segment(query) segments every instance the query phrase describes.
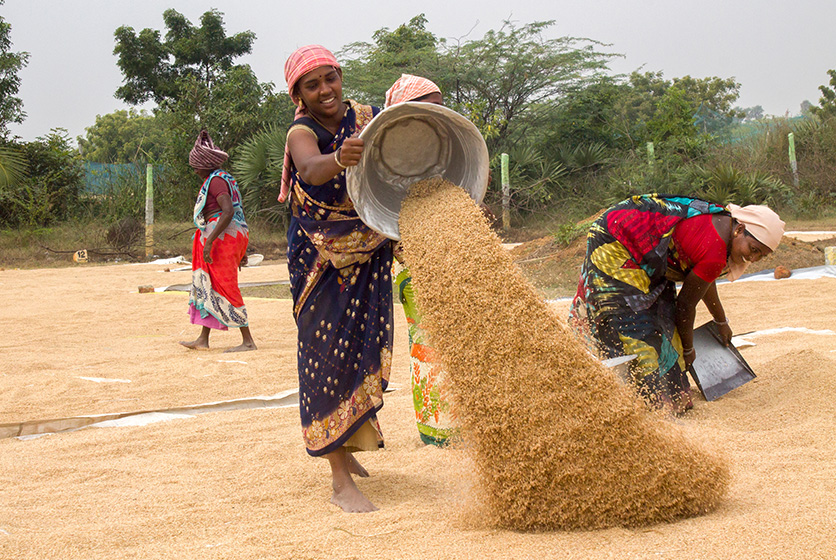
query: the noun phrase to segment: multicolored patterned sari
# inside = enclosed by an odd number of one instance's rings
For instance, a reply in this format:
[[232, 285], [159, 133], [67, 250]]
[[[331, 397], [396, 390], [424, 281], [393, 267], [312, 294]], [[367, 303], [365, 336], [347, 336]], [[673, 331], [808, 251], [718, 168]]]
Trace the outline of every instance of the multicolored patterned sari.
[[[204, 181], [199, 192], [194, 209], [194, 222], [197, 227], [193, 242], [192, 265], [192, 285], [190, 290], [189, 313], [192, 323], [225, 331], [229, 327], [248, 327], [247, 313], [238, 284], [238, 267], [248, 245], [248, 230], [241, 203], [241, 196], [234, 178], [225, 171], [216, 170]], [[228, 186], [234, 210], [233, 219], [224, 231], [213, 242], [211, 252], [212, 264], [206, 263], [203, 258], [203, 251], [207, 237], [211, 234], [222, 213], [218, 212], [206, 218], [203, 213], [210, 182], [217, 177], [223, 179]]]
[[605, 358], [636, 354], [631, 376], [641, 395], [653, 406], [687, 406], [690, 402], [690, 388], [681, 354], [682, 348], [675, 322], [676, 281], [681, 281], [688, 271], [671, 249], [673, 228], [684, 219], [702, 214], [726, 212], [723, 207], [693, 198], [651, 194], [632, 197], [607, 210], [591, 225], [587, 239], [587, 252], [570, 315], [570, 323], [583, 338]]
[[446, 374], [435, 349], [429, 344], [426, 333], [421, 325], [421, 317], [415, 302], [411, 275], [408, 268], [402, 267], [395, 279], [399, 297], [407, 320], [410, 349], [411, 385], [417, 426], [421, 440], [426, 444], [445, 445], [458, 431], [456, 424]]
[[[288, 265], [298, 333], [298, 363], [300, 410], [304, 441], [309, 455], [320, 456], [332, 452], [347, 443], [367, 422], [374, 428], [377, 447], [384, 446], [375, 414], [383, 405], [382, 396], [389, 379], [393, 333], [392, 281], [392, 242], [368, 228], [359, 218], [347, 193], [344, 172], [321, 186], [308, 185], [300, 178], [295, 165], [291, 165], [291, 219], [288, 232]], [[330, 154], [337, 150], [345, 139], [362, 129], [380, 109], [348, 101], [349, 107], [335, 136], [310, 117], [298, 118], [290, 128], [304, 127], [316, 136], [321, 153]]]

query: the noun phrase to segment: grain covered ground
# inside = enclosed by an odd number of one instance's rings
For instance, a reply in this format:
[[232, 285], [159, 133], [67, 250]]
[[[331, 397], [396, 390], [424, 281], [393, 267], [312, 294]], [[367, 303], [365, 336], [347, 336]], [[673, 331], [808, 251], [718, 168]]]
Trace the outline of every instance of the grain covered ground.
[[[836, 279], [790, 280], [720, 285], [719, 290], [736, 333], [799, 326], [810, 331], [787, 331], [755, 338], [756, 346], [741, 350], [759, 378], [710, 404], [697, 397], [694, 409], [676, 425], [722, 450], [732, 474], [728, 494], [709, 515], [630, 529], [522, 532], [484, 528], [460, 515], [471, 494], [471, 466], [464, 451], [422, 446], [412, 420], [405, 320], [396, 305], [392, 386], [379, 417], [386, 437], [386, 450], [358, 456], [373, 476], [357, 483], [381, 511], [362, 515], [345, 514], [330, 504], [328, 464], [307, 456], [302, 445], [297, 411], [292, 408], [220, 412], [145, 426], [85, 429], [27, 440], [0, 439], [0, 559], [77, 559], [440, 558], [515, 558], [836, 559], [836, 403], [836, 336], [826, 333], [835, 326]], [[0, 424], [91, 414], [156, 409], [277, 393], [295, 386], [295, 329], [288, 300], [247, 299], [257, 352], [231, 355], [221, 351], [239, 342], [237, 332], [213, 336], [211, 352], [186, 351], [176, 341], [195, 337], [195, 329], [186, 322], [186, 293], [136, 293], [139, 285], [159, 286], [188, 282], [189, 272], [164, 272], [170, 265], [77, 266], [69, 269], [0, 270], [0, 286], [5, 302], [0, 315], [6, 328], [0, 344]], [[278, 262], [242, 271], [241, 282], [287, 279], [286, 266]], [[555, 303], [561, 317], [567, 304]]]

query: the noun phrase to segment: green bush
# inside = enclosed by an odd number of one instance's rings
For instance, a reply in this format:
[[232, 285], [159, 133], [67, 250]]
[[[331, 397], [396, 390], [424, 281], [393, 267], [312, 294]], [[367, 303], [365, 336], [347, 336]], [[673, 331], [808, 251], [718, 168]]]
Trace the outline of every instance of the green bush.
[[15, 180], [0, 184], [0, 226], [7, 227], [27, 226], [31, 227], [42, 226], [68, 219], [77, 208], [81, 189], [83, 172], [80, 159], [75, 150], [70, 147], [69, 137], [64, 130], [56, 129], [46, 136], [28, 143], [11, 143], [5, 147], [18, 153], [25, 169]]

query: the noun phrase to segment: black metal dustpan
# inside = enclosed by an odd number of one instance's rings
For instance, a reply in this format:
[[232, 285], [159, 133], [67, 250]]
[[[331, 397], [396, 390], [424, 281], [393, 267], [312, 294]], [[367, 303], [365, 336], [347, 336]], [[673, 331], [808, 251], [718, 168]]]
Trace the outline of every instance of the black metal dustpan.
[[694, 347], [696, 351], [696, 358], [690, 369], [690, 373], [707, 401], [712, 401], [756, 377], [753, 371], [735, 347], [731, 343], [728, 347], [721, 344], [717, 325], [713, 321], [705, 324], [694, 330]]

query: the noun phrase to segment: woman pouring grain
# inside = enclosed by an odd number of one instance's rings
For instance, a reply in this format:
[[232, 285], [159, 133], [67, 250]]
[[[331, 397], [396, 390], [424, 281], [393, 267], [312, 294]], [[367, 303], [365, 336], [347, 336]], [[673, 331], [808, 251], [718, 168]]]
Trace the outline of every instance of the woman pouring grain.
[[[776, 249], [783, 235], [784, 223], [769, 207], [754, 205], [740, 207], [732, 204], [727, 208], [697, 199], [652, 194], [632, 197], [608, 209], [591, 225], [587, 239], [587, 252], [570, 315], [570, 324], [606, 358], [635, 354], [631, 376], [638, 391], [651, 406], [668, 408], [677, 415], [693, 407], [686, 371], [694, 361], [693, 331], [696, 306], [701, 299], [711, 314], [725, 344], [730, 342], [732, 331], [717, 292], [715, 281], [726, 270], [730, 281], [736, 280], [750, 263], [759, 260]], [[682, 282], [682, 289], [676, 293], [676, 282]]]
[[348, 512], [369, 512], [377, 509], [356, 485], [351, 475], [369, 476], [351, 453], [361, 450], [376, 450], [384, 444], [375, 413], [383, 406], [383, 392], [388, 384], [392, 345], [392, 242], [362, 224], [347, 193], [344, 169], [358, 163], [364, 142], [356, 136], [380, 109], [342, 99], [342, 70], [331, 52], [317, 44], [294, 51], [285, 64], [285, 75], [291, 97], [298, 106], [296, 119], [288, 130], [280, 202], [290, 196], [291, 216], [288, 232], [288, 265], [298, 333], [297, 359], [301, 421], [307, 454], [328, 458], [332, 476], [332, 502]]

